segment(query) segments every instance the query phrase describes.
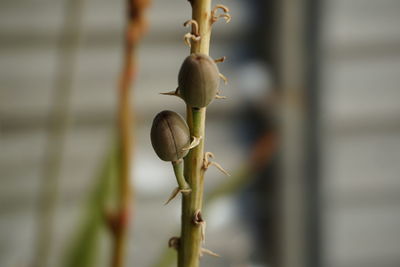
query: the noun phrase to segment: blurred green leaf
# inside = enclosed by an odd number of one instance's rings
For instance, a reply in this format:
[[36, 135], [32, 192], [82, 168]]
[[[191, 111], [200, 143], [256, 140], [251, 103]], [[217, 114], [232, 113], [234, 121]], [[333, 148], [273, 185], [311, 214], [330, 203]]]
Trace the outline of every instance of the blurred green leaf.
[[89, 195], [81, 221], [77, 228], [77, 233], [70, 246], [66, 254], [66, 256], [63, 267], [92, 267], [97, 266], [97, 262], [101, 238], [102, 231], [108, 230], [105, 227], [105, 214], [107, 205], [115, 195], [115, 191], [116, 187], [113, 183], [117, 171], [116, 156], [116, 149], [114, 148], [109, 151], [98, 177], [95, 182], [92, 193]]

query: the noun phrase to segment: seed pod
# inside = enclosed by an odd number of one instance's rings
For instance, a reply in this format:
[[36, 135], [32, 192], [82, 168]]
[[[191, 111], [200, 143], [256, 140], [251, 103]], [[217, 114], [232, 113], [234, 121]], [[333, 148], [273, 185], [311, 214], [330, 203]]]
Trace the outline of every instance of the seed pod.
[[220, 81], [218, 68], [213, 59], [207, 55], [198, 53], [194, 53], [187, 57], [184, 61], [181, 67], [178, 78], [179, 91], [180, 95], [188, 105], [198, 108], [207, 106], [216, 96]]
[[188, 147], [190, 143], [190, 132], [188, 127], [184, 119], [178, 114], [172, 111], [162, 111], [157, 115], [153, 121], [151, 132], [151, 139], [152, 145], [156, 153], [162, 160], [167, 161], [176, 161], [186, 156], [189, 150], [183, 150], [183, 148]]

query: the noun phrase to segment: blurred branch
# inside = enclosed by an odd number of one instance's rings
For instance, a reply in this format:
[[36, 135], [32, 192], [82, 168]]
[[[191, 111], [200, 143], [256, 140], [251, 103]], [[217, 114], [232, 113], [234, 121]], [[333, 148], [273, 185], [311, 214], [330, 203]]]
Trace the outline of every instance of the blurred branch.
[[132, 157], [132, 134], [131, 97], [131, 93], [130, 88], [136, 76], [136, 67], [134, 54], [136, 47], [146, 28], [146, 23], [144, 17], [144, 9], [148, 6], [149, 0], [127, 0], [127, 24], [125, 33], [124, 48], [124, 58], [119, 88], [118, 122], [119, 130], [119, 161], [120, 165], [119, 170], [120, 170], [118, 178], [119, 182], [118, 206], [113, 218], [112, 222], [109, 226], [113, 237], [112, 266], [117, 267], [123, 266], [129, 220], [129, 215], [131, 207], [131, 189], [130, 176]]
[[49, 122], [47, 141], [45, 148], [42, 175], [40, 180], [37, 218], [36, 219], [36, 229], [34, 257], [32, 264], [33, 267], [44, 267], [48, 265], [51, 245], [53, 238], [55, 210], [58, 191], [58, 185], [64, 149], [65, 137], [68, 126], [69, 119], [70, 97], [72, 86], [73, 74], [80, 34], [81, 12], [83, 1], [77, 0], [65, 1], [64, 18], [60, 35], [57, 46], [57, 52], [55, 76], [53, 83], [53, 94], [50, 109], [48, 113], [48, 124]]

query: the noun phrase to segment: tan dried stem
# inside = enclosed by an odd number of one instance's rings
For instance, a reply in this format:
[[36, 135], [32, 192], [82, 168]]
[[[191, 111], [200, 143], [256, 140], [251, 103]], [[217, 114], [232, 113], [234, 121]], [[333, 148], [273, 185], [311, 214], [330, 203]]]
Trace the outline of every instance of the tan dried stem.
[[136, 66], [134, 56], [135, 49], [139, 41], [146, 29], [146, 22], [144, 18], [144, 11], [149, 4], [149, 0], [127, 0], [127, 23], [125, 31], [124, 50], [124, 56], [119, 88], [118, 119], [120, 156], [120, 172], [118, 176], [119, 191], [117, 202], [117, 207], [115, 213], [115, 229], [111, 232], [113, 236], [113, 241], [111, 261], [111, 266], [116, 267], [123, 267], [124, 263], [128, 229], [131, 206], [132, 194], [130, 179], [130, 174], [132, 158], [132, 135], [133, 131], [132, 126], [131, 101], [131, 92], [130, 88], [136, 76]]

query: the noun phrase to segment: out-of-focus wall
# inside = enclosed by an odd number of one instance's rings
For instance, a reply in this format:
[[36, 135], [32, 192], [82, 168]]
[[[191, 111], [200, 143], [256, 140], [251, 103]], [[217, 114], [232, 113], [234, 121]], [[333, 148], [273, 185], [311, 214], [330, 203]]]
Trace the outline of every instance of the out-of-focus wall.
[[323, 142], [322, 152], [323, 186], [323, 235], [326, 266], [339, 267], [370, 267], [381, 266], [394, 267], [400, 265], [400, 86], [400, 2], [391, 0], [376, 1], [364, 0], [324, 0], [322, 28], [323, 40], [322, 59], [323, 63], [321, 115], [323, 126], [322, 136]]

